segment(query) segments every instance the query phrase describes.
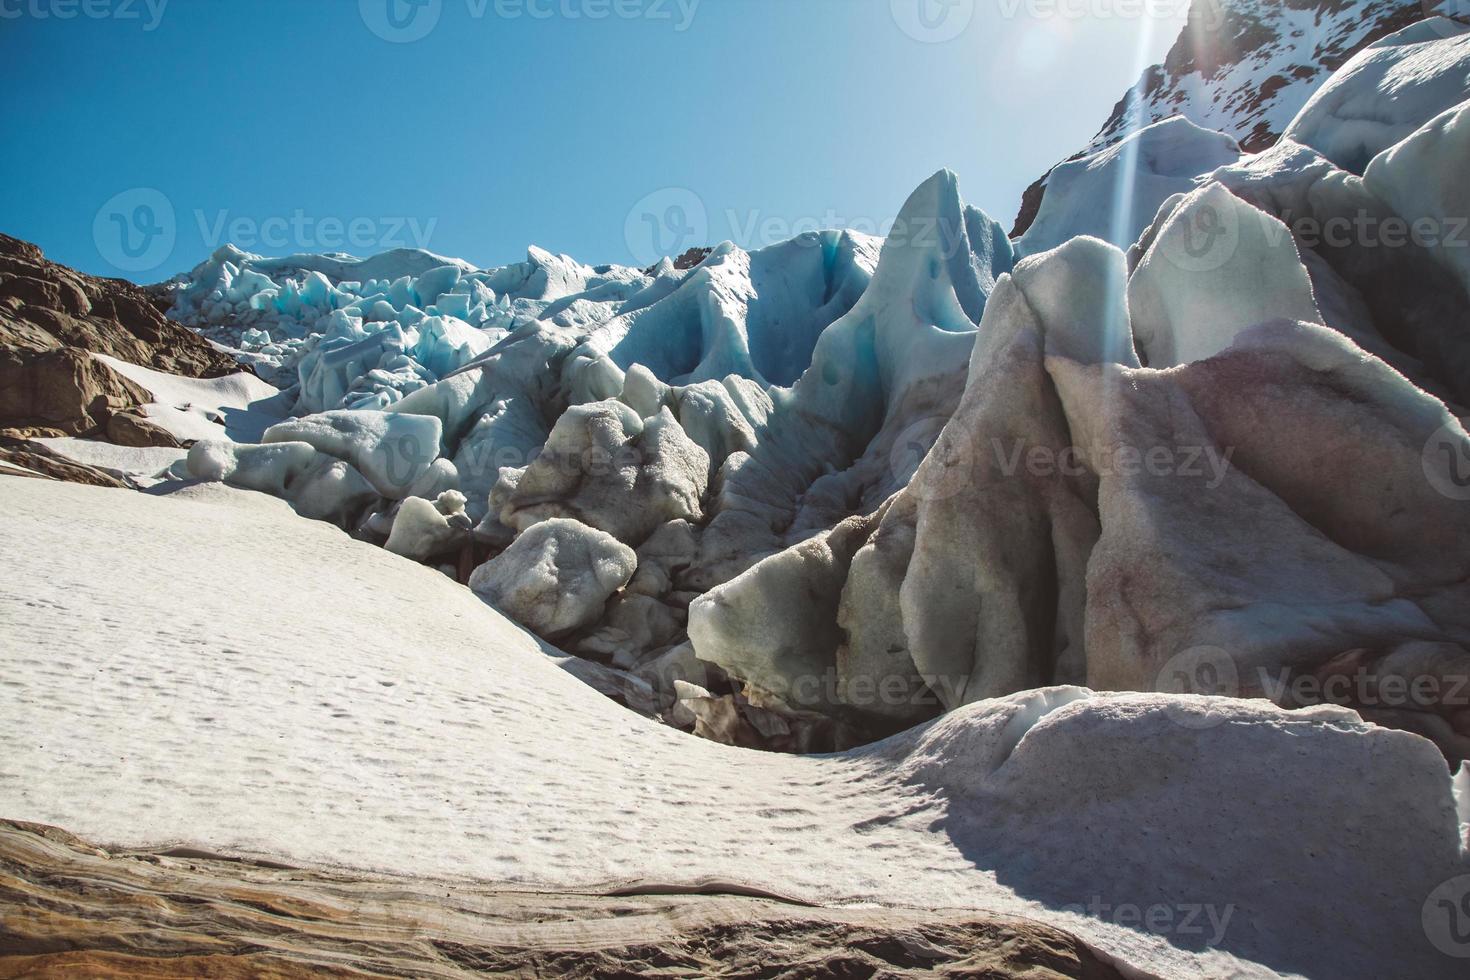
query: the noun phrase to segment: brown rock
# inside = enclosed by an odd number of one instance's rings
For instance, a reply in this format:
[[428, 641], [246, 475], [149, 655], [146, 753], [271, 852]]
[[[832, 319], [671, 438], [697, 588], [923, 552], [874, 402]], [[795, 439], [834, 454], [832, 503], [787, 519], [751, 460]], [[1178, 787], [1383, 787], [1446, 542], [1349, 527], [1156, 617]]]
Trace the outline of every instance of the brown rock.
[[192, 377], [218, 377], [243, 370], [229, 354], [219, 351], [185, 327], [166, 318], [147, 291], [125, 280], [92, 277], [45, 259], [37, 246], [0, 234], [0, 348], [40, 351], [70, 346], [101, 353], [168, 373]]
[[128, 410], [114, 413], [108, 420], [106, 426], [106, 435], [107, 441], [121, 446], [183, 448], [183, 444], [166, 429], [135, 410]]
[[28, 440], [0, 436], [0, 475], [25, 476], [113, 488], [126, 487], [121, 481], [98, 469], [67, 459], [42, 444]]
[[113, 413], [151, 401], [147, 392], [83, 350], [71, 346], [42, 351], [19, 349], [0, 350], [0, 427], [50, 429], [73, 435], [90, 432], [105, 424]]
[[949, 977], [1115, 980], [1122, 975], [1073, 936], [1033, 921], [969, 912], [893, 909], [825, 909], [739, 894], [713, 884], [702, 891], [641, 889], [635, 894], [549, 894], [300, 869], [221, 859], [191, 851], [110, 853], [55, 828], [0, 820], [0, 953], [0, 977], [476, 977], [480, 976]]

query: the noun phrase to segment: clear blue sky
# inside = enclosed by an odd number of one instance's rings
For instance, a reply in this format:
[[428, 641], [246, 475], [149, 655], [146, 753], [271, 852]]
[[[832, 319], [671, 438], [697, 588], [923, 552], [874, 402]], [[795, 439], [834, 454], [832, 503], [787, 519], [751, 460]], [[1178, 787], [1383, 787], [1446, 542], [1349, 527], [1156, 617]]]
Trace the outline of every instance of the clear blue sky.
[[[39, 243], [52, 258], [91, 272], [153, 282], [190, 267], [238, 231], [252, 252], [379, 251], [384, 245], [417, 244], [485, 266], [518, 261], [530, 243], [592, 263], [644, 260], [651, 232], [638, 230], [642, 213], [655, 213], [714, 242], [728, 237], [751, 248], [817, 223], [882, 228], [917, 184], [941, 166], [957, 171], [965, 197], [1009, 226], [1026, 184], [1092, 136], [1143, 64], [1159, 60], [1184, 21], [1183, 0], [1163, 17], [1109, 16], [1111, 0], [1076, 0], [1062, 13], [1047, 0], [0, 0], [0, 122], [7, 148], [0, 162], [0, 231]], [[173, 210], [172, 236], [156, 235], [167, 218], [159, 197]], [[124, 231], [135, 238], [132, 259], [117, 249]]]

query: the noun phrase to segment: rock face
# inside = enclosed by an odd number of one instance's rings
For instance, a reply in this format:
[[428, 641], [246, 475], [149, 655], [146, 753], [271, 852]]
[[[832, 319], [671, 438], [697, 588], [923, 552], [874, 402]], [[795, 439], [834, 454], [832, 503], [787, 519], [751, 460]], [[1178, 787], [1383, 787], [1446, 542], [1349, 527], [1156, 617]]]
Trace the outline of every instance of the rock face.
[[[0, 234], [0, 427], [17, 434], [78, 435], [105, 428], [114, 414], [151, 400], [146, 392], [87, 354], [93, 351], [170, 373], [196, 377], [218, 377], [240, 370], [232, 358], [165, 317], [142, 289], [124, 281], [91, 277], [46, 260], [38, 247]], [[122, 421], [117, 427], [128, 439], [159, 445], [163, 437]]]
[[6, 475], [36, 477], [103, 487], [121, 488], [126, 485], [115, 477], [95, 467], [79, 463], [63, 456], [39, 442], [0, 435], [0, 473]]
[[0, 420], [8, 429], [47, 435], [75, 435], [90, 432], [106, 426], [111, 415], [150, 401], [147, 392], [80, 348], [62, 347], [41, 351], [10, 349], [0, 350]]
[[554, 895], [457, 886], [450, 893], [432, 881], [356, 876], [166, 852], [107, 851], [55, 827], [0, 820], [0, 859], [8, 870], [0, 889], [6, 912], [0, 923], [0, 972], [7, 976], [55, 977], [254, 978], [482, 977], [488, 974], [582, 978], [669, 974], [732, 978], [757, 975], [925, 977], [940, 976], [1038, 977], [1119, 980], [1123, 975], [1067, 932], [1025, 919], [958, 913], [823, 909], [726, 894]]
[[186, 328], [166, 318], [146, 291], [123, 280], [95, 278], [46, 260], [38, 247], [0, 234], [0, 344], [8, 348], [40, 351], [66, 347], [87, 349], [172, 374], [204, 378], [224, 376], [241, 370], [233, 358], [208, 344]]
[[[1271, 147], [1324, 79], [1369, 44], [1420, 20], [1435, 4], [1430, 0], [1308, 0], [1285, 4], [1272, 0], [1214, 0], [1191, 4], [1188, 23], [1161, 64], [1150, 67], [1120, 101], [1089, 145], [1069, 159], [1074, 161], [1116, 144], [1135, 131], [1175, 115], [1235, 138], [1247, 153]], [[1013, 237], [1025, 234], [1038, 214], [1055, 168], [1028, 188], [1011, 233]]]

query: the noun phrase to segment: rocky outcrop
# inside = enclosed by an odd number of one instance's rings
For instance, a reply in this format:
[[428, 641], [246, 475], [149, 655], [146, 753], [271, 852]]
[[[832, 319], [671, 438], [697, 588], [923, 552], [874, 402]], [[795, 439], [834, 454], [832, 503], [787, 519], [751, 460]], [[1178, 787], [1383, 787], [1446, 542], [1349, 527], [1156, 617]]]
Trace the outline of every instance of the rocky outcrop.
[[130, 445], [168, 445], [172, 438], [138, 417], [112, 422], [114, 415], [152, 400], [144, 390], [89, 354], [100, 353], [165, 372], [193, 377], [216, 377], [240, 371], [233, 358], [164, 316], [144, 290], [126, 281], [91, 277], [45, 259], [39, 247], [0, 234], [0, 428], [17, 435], [55, 435], [106, 434]]
[[1071, 934], [1030, 920], [975, 913], [816, 908], [710, 889], [710, 893], [564, 894], [501, 891], [458, 884], [451, 890], [433, 881], [346, 874], [230, 860], [186, 851], [110, 852], [57, 828], [0, 819], [0, 905], [0, 977], [309, 978], [540, 976], [579, 978], [622, 976], [697, 976], [1034, 977], [1115, 980], [1123, 975]]
[[122, 488], [126, 485], [115, 477], [96, 468], [64, 457], [40, 442], [0, 435], [0, 475], [35, 477], [102, 487]]
[[15, 349], [0, 350], [0, 424], [16, 435], [78, 435], [103, 428], [113, 414], [150, 401], [148, 393], [81, 348], [64, 347], [38, 351]]
[[39, 247], [0, 234], [0, 347], [39, 351], [67, 347], [86, 349], [172, 374], [208, 378], [239, 372], [240, 368], [230, 355], [218, 350], [181, 325], [167, 319], [144, 289], [123, 280], [92, 277], [45, 259]]

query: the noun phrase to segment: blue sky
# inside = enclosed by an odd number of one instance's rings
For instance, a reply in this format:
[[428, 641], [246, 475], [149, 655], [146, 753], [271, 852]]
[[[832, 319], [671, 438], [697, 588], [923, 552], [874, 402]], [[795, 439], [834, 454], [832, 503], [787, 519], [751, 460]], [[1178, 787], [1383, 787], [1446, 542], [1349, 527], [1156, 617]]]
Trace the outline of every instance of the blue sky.
[[728, 238], [753, 248], [812, 226], [835, 224], [880, 232], [915, 186], [941, 166], [957, 171], [965, 197], [1009, 226], [1026, 184], [1092, 136], [1143, 65], [1159, 60], [1184, 22], [1184, 0], [1150, 0], [1148, 16], [1129, 0], [0, 0], [0, 120], [8, 148], [0, 162], [0, 231], [39, 243], [52, 258], [93, 273], [153, 282], [193, 266], [224, 240], [263, 254], [340, 250], [363, 254], [413, 244], [487, 266], [518, 261], [530, 243], [592, 263], [645, 261], [653, 249]]

